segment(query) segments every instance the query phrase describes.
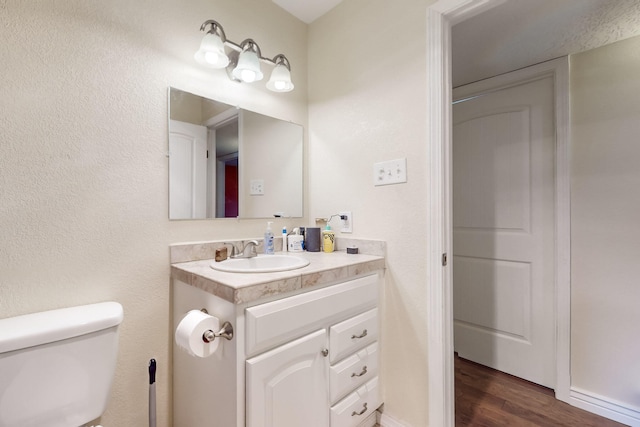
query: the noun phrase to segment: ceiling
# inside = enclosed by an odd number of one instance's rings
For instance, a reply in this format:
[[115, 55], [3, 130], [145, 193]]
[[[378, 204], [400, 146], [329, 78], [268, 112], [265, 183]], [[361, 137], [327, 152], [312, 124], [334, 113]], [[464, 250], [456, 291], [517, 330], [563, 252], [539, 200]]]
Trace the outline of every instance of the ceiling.
[[552, 59], [592, 49], [640, 34], [640, 1], [636, 0], [510, 0], [505, 3], [477, 16], [455, 25], [452, 30], [452, 70], [454, 87]]
[[309, 24], [332, 9], [337, 5], [343, 1], [341, 0], [271, 0], [276, 4], [305, 23]]

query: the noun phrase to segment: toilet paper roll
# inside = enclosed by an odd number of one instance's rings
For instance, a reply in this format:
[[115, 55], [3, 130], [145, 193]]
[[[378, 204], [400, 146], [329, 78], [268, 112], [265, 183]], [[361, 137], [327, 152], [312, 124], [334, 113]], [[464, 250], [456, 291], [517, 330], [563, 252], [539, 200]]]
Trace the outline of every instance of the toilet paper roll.
[[179, 323], [175, 332], [175, 340], [177, 345], [181, 348], [187, 351], [190, 355], [198, 357], [208, 357], [216, 351], [220, 342], [220, 338], [216, 338], [212, 342], [208, 343], [203, 340], [203, 334], [209, 330], [217, 333], [220, 329], [220, 322], [218, 318], [207, 314], [199, 310], [190, 310]]

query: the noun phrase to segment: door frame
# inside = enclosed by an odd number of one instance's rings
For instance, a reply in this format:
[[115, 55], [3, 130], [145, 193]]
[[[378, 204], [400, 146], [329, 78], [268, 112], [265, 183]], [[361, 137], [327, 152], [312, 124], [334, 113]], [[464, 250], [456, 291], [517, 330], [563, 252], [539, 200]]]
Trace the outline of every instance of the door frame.
[[[452, 262], [443, 263], [443, 254], [452, 254], [452, 171], [451, 164], [452, 128], [451, 26], [501, 4], [507, 0], [440, 0], [427, 9], [427, 160], [428, 187], [427, 202], [429, 211], [428, 226], [427, 282], [428, 330], [428, 390], [429, 426], [453, 427], [455, 422], [454, 408], [453, 333]], [[570, 391], [570, 168], [569, 148], [570, 134], [569, 75], [568, 58], [563, 58], [531, 67], [536, 73], [553, 75], [555, 87], [556, 156], [555, 175], [555, 242], [556, 336], [556, 398], [568, 402]]]

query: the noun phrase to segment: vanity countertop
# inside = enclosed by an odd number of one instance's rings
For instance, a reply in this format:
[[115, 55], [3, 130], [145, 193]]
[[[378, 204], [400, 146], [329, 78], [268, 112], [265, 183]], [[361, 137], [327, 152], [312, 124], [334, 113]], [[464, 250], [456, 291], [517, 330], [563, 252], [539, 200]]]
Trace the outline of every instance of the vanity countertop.
[[310, 263], [308, 266], [294, 270], [268, 273], [232, 273], [215, 270], [210, 266], [214, 259], [202, 259], [194, 261], [177, 262], [171, 263], [171, 274], [172, 278], [179, 280], [236, 304], [248, 303], [266, 297], [307, 288], [317, 287], [363, 274], [382, 270], [386, 267], [384, 257], [375, 255], [357, 254], [347, 254], [344, 250], [330, 253], [318, 252], [308, 252], [290, 253], [293, 255], [308, 259]]

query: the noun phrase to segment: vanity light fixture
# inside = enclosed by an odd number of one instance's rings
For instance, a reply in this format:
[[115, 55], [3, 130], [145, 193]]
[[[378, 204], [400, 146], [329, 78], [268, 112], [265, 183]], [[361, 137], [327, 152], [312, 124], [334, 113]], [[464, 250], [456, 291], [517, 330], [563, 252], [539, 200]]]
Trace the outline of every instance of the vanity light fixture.
[[[195, 60], [201, 65], [219, 69], [226, 68], [229, 76], [234, 81], [250, 83], [264, 79], [260, 66], [260, 62], [274, 66], [269, 80], [266, 85], [269, 90], [277, 92], [288, 92], [294, 89], [290, 72], [291, 68], [288, 59], [282, 54], [278, 54], [272, 59], [262, 57], [260, 48], [254, 40], [246, 39], [240, 44], [227, 40], [222, 26], [214, 20], [206, 20], [199, 29], [206, 32], [199, 49], [194, 56]], [[231, 49], [229, 55], [225, 51], [225, 46]], [[209, 25], [210, 29], [206, 31]]]

